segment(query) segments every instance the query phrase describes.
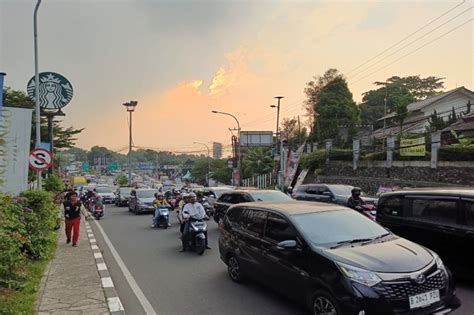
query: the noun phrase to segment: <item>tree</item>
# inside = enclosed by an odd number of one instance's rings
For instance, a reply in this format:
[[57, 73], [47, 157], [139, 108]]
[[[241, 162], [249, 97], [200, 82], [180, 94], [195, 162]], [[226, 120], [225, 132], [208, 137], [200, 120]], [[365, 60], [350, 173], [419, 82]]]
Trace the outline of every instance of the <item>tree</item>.
[[322, 88], [335, 79], [342, 76], [337, 69], [330, 68], [321, 76], [315, 76], [312, 81], [308, 82], [305, 87], [304, 92], [306, 94], [307, 98], [304, 104], [306, 112], [306, 116], [308, 117], [311, 130], [311, 135], [314, 139], [314, 126], [316, 119], [317, 108], [316, 108], [319, 97], [320, 92]]
[[128, 180], [127, 176], [126, 176], [123, 174], [119, 174], [116, 178], [117, 184], [120, 186], [126, 186], [128, 184]]
[[298, 118], [292, 117], [294, 118], [285, 118], [282, 120], [281, 127], [280, 131], [282, 139], [287, 139], [287, 144], [290, 150], [294, 150], [307, 139], [307, 127], [301, 127], [298, 122]]
[[321, 89], [318, 94], [318, 97], [315, 108], [318, 115], [316, 121], [315, 127], [318, 140], [322, 141], [326, 139], [338, 139], [339, 131], [340, 126], [345, 126], [349, 128], [349, 134], [353, 134], [355, 131], [355, 127], [359, 120], [359, 110], [354, 101], [352, 94], [349, 89], [346, 81], [342, 76], [338, 76], [323, 87]]
[[44, 186], [43, 186], [45, 190], [51, 192], [56, 193], [60, 192], [64, 189], [64, 185], [62, 181], [58, 176], [54, 175], [49, 175], [47, 179], [44, 182]]
[[209, 162], [207, 158], [203, 159], [200, 159], [194, 162], [191, 173], [195, 181], [200, 184], [205, 184], [206, 182], [208, 171], [208, 162]]
[[228, 160], [226, 159], [214, 159], [211, 163], [211, 178], [221, 183], [228, 184], [230, 184], [232, 176], [232, 170], [228, 165]]
[[444, 78], [439, 78], [434, 76], [430, 76], [425, 78], [421, 78], [420, 75], [416, 75], [412, 76], [403, 77], [393, 76], [385, 81], [387, 82], [375, 82], [374, 84], [378, 86], [392, 85], [397, 85], [405, 87], [414, 98], [416, 100], [422, 100], [436, 95], [441, 93], [444, 89]]
[[262, 147], [257, 147], [253, 148], [249, 148], [242, 160], [242, 169], [243, 177], [246, 178], [258, 175], [269, 173], [273, 171], [275, 163], [271, 155], [271, 149]]

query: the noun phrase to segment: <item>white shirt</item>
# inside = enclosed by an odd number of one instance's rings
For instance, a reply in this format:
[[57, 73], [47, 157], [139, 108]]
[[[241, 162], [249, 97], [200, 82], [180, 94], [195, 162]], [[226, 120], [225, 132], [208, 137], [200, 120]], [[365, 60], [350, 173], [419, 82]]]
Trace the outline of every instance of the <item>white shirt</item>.
[[182, 217], [185, 219], [192, 217], [199, 220], [204, 218], [206, 215], [206, 213], [203, 207], [200, 203], [196, 202], [194, 204], [192, 203], [187, 203], [184, 207], [182, 213]]

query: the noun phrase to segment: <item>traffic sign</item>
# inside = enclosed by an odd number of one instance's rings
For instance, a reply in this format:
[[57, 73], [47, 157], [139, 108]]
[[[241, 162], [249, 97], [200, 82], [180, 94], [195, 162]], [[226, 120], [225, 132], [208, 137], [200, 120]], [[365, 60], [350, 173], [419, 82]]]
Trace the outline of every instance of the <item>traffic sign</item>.
[[52, 156], [51, 152], [45, 149], [39, 148], [35, 149], [34, 149], [30, 152], [29, 163], [30, 168], [38, 171], [42, 171], [46, 170], [50, 168], [52, 164]]
[[[40, 107], [47, 110], [60, 109], [66, 106], [71, 100], [73, 96], [73, 88], [70, 82], [63, 76], [57, 73], [51, 72], [43, 72], [39, 74], [39, 99]], [[29, 81], [27, 85], [27, 94], [35, 101], [35, 85], [36, 87], [35, 77], [33, 76]]]
[[83, 162], [82, 165], [82, 171], [84, 172], [88, 172], [90, 168], [90, 166], [88, 162]]

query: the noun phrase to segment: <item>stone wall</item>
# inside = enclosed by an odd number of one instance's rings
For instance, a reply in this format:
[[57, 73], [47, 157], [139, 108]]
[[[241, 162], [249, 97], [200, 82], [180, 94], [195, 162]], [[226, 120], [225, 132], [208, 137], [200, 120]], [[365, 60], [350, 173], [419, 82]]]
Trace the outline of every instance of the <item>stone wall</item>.
[[317, 183], [345, 184], [360, 187], [369, 194], [375, 194], [378, 190], [380, 186], [417, 187], [468, 186], [474, 186], [474, 162], [444, 162], [439, 163], [437, 168], [430, 168], [430, 161], [394, 161], [391, 168], [386, 168], [384, 161], [365, 161], [359, 164], [358, 168], [354, 170], [351, 162], [337, 161], [331, 161], [330, 163], [317, 172], [309, 172], [303, 183]]

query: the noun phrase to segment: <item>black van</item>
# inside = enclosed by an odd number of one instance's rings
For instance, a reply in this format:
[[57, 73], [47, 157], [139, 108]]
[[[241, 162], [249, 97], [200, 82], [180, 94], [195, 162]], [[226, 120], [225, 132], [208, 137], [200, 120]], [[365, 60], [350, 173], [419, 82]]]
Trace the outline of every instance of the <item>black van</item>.
[[249, 277], [285, 295], [307, 305], [312, 314], [354, 315], [423, 314], [446, 314], [459, 307], [460, 301], [456, 296], [451, 275], [441, 260], [433, 251], [391, 233], [380, 225], [354, 210], [334, 204], [315, 202], [290, 201], [286, 202], [260, 202], [244, 203], [232, 206], [225, 215], [219, 239], [220, 257], [227, 266], [229, 277], [237, 283]]
[[380, 198], [378, 203], [377, 222], [388, 228], [394, 233], [425, 246], [437, 252], [457, 277], [474, 278], [474, 273], [472, 269], [474, 262], [474, 189], [470, 188], [443, 189], [439, 188], [424, 188], [413, 190], [404, 190], [383, 194]]

